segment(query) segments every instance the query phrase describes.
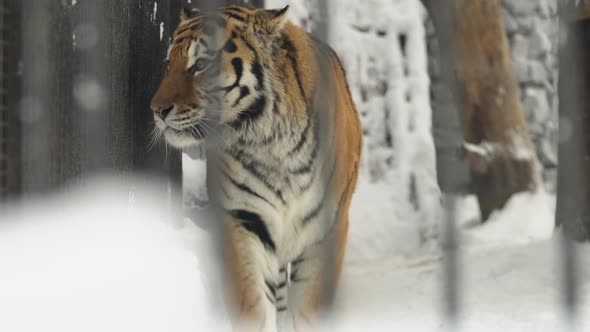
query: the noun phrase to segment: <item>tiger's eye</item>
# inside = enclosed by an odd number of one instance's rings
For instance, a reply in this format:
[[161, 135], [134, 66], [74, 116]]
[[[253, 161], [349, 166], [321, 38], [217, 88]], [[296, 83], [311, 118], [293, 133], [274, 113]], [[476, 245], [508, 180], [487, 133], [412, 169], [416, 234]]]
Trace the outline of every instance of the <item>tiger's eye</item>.
[[207, 65], [207, 61], [203, 59], [198, 59], [195, 64], [195, 69], [196, 67], [197, 71], [201, 71], [205, 69]]

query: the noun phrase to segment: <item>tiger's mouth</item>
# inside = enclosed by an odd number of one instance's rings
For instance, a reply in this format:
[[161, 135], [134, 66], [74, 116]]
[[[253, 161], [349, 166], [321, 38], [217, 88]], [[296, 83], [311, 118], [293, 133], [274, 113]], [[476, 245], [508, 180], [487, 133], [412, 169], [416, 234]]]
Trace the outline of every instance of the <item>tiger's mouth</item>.
[[181, 130], [170, 127], [167, 127], [165, 130], [164, 134], [165, 134], [171, 131], [176, 135], [185, 135], [190, 136], [198, 140], [206, 139], [207, 135], [207, 134], [206, 130], [202, 129], [195, 128], [181, 129]]
[[193, 147], [201, 144], [206, 138], [208, 134], [205, 124], [198, 122], [188, 125], [183, 125], [181, 128], [160, 119], [156, 119], [156, 125], [157, 129], [167, 142], [172, 146], [180, 149]]

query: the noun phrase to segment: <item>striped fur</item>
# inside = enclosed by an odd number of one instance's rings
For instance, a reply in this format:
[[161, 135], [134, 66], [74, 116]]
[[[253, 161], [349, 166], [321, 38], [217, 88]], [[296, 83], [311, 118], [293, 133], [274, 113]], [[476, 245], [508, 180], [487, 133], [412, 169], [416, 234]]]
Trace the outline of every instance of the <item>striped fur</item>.
[[313, 322], [321, 306], [329, 302], [341, 269], [348, 226], [348, 210], [357, 179], [362, 143], [360, 121], [347, 85], [344, 71], [336, 55], [330, 48], [287, 20], [287, 7], [281, 10], [265, 10], [232, 6], [205, 13], [194, 10], [184, 10], [168, 56], [168, 69], [152, 102], [157, 127], [171, 145], [181, 148], [191, 148], [216, 132], [221, 134], [215, 155], [209, 155], [208, 166], [209, 188], [212, 199], [223, 212], [229, 289], [237, 326], [246, 330], [273, 331], [279, 326], [290, 326], [302, 330]]

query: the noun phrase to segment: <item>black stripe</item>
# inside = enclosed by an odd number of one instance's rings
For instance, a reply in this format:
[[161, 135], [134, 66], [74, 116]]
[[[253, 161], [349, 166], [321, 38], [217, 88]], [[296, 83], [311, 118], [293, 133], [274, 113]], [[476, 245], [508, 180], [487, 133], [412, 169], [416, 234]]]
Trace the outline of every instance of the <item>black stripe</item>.
[[316, 177], [317, 177], [317, 173], [312, 173], [310, 177], [309, 176], [309, 180], [307, 183], [300, 187], [301, 192], [307, 192], [307, 190], [309, 190], [315, 181]]
[[221, 10], [226, 11], [234, 11], [240, 13], [247, 14], [247, 13], [243, 8], [236, 6], [228, 6], [224, 8]]
[[[325, 234], [325, 236], [317, 242], [315, 243], [320, 243], [326, 240], [326, 238], [332, 234], [333, 230], [336, 225], [338, 220], [337, 221], [338, 216], [343, 204], [344, 204], [344, 199], [346, 198], [346, 194], [350, 191], [352, 184], [353, 186], [353, 181], [357, 175], [358, 175], [356, 171], [355, 172], [350, 178], [345, 189], [341, 194], [333, 221], [328, 230]], [[354, 168], [355, 170], [358, 166], [358, 162], [355, 162]]]
[[[310, 221], [317, 216], [323, 207], [325, 202], [327, 199], [328, 195], [330, 192], [330, 186], [335, 173], [336, 173], [336, 161], [334, 161], [334, 164], [324, 187], [324, 191], [321, 199], [317, 206], [308, 213], [304, 218], [302, 222], [305, 225]], [[338, 209], [341, 208], [339, 204]]]
[[298, 63], [297, 60], [297, 50], [291, 41], [285, 35], [283, 38], [283, 48], [288, 51], [287, 56], [290, 61], [301, 95], [304, 100], [307, 99], [305, 91], [303, 87], [302, 81], [300, 76]]
[[[299, 152], [303, 147], [307, 141], [308, 139], [308, 134], [310, 129], [312, 125], [311, 112], [307, 111], [308, 116], [307, 121], [305, 127], [301, 133], [298, 141], [294, 148], [290, 151], [288, 153], [289, 156], [292, 156]], [[309, 105], [308, 108], [309, 110]]]
[[356, 104], [353, 102], [347, 77], [347, 73], [338, 55], [337, 54], [331, 47], [327, 46], [328, 47], [333, 59], [335, 60], [337, 65], [341, 71], [343, 76], [344, 76], [344, 81], [346, 89], [347, 95], [349, 99], [355, 113], [358, 113], [358, 110], [356, 108]]
[[265, 79], [264, 78], [264, 74], [263, 69], [261, 65], [257, 59], [252, 63], [252, 69], [251, 67], [252, 72], [256, 78], [257, 82], [256, 90], [259, 91], [263, 88]]
[[272, 298], [269, 294], [265, 292], [265, 295], [266, 297], [269, 301], [270, 302], [274, 305], [276, 305], [276, 301], [272, 299]]
[[251, 44], [245, 39], [244, 39], [242, 35], [238, 36], [241, 41], [254, 53], [256, 54], [257, 52]]
[[322, 199], [317, 206], [304, 217], [303, 222], [304, 226], [306, 224], [318, 215], [324, 205], [324, 200]]
[[272, 283], [267, 280], [265, 280], [265, 283], [268, 289], [272, 293], [273, 297], [276, 297], [276, 291], [275, 287]]
[[275, 97], [273, 103], [273, 114], [280, 115], [279, 105], [281, 101], [280, 95], [279, 97], [276, 93], [276, 92], [274, 93]]
[[224, 170], [222, 170], [223, 175], [238, 189], [241, 191], [256, 197], [264, 201], [274, 208], [274, 205], [269, 201], [246, 185], [238, 182], [234, 179]]
[[263, 95], [257, 98], [254, 102], [243, 111], [239, 113], [237, 119], [229, 123], [228, 125], [236, 130], [242, 127], [249, 122], [254, 121], [260, 117], [263, 113], [266, 107], [266, 97]]
[[295, 266], [295, 267], [304, 262], [306, 260], [302, 257], [303, 255], [299, 256], [298, 258], [291, 262], [292, 267]]
[[[177, 31], [175, 35], [177, 36], [189, 30], [195, 30], [201, 27], [202, 27], [202, 22], [201, 22], [198, 21], [193, 24], [191, 24]], [[198, 28], [195, 28], [195, 26], [198, 26]]]
[[292, 272], [289, 278], [290, 278], [291, 281], [295, 281], [298, 280], [297, 276], [297, 272], [298, 272], [296, 269], [293, 271]]
[[203, 23], [201, 22], [196, 22], [198, 23], [194, 24], [191, 26], [190, 27], [191, 30], [194, 31], [201, 29], [203, 27]]
[[[240, 58], [234, 58], [230, 61], [233, 67], [236, 74], [236, 80], [232, 85], [224, 87], [215, 87], [207, 90], [207, 93], [213, 94], [220, 91], [224, 91], [226, 95], [227, 94], [234, 89], [238, 87], [243, 75], [243, 60]], [[218, 54], [218, 58], [221, 54], [221, 50]], [[212, 61], [216, 61], [218, 60], [214, 60]]]
[[257, 56], [257, 52], [251, 44], [246, 40], [240, 36], [240, 40], [253, 52], [255, 57], [253, 62], [251, 65], [251, 71], [255, 77], [257, 82], [257, 86], [255, 87], [256, 91], [260, 91], [264, 88], [265, 80], [263, 66], [260, 64], [259, 59]]
[[243, 17], [228, 11], [224, 11], [223, 13], [228, 16], [228, 17], [236, 20], [240, 22], [244, 22], [247, 20]]
[[234, 86], [238, 86], [240, 82], [243, 75], [243, 60], [240, 58], [233, 58], [231, 61], [231, 63], [234, 69], [236, 76], [236, 80], [234, 84]]
[[287, 307], [278, 307], [277, 310], [278, 312], [282, 312], [287, 311]]
[[289, 170], [290, 173], [296, 175], [302, 175], [310, 173], [311, 171], [319, 150], [319, 142], [315, 138], [313, 149], [310, 156], [309, 160], [302, 166], [293, 170]]
[[244, 86], [240, 87], [240, 94], [237, 100], [234, 102], [233, 107], [236, 107], [242, 100], [244, 98], [250, 95], [250, 90], [247, 86]]
[[[233, 149], [228, 152], [232, 158], [241, 164], [243, 168], [253, 175], [259, 180], [270, 190], [274, 192], [276, 196], [280, 199], [283, 204], [287, 204], [280, 189], [273, 186], [268, 182], [268, 176], [264, 173], [269, 173], [273, 171], [267, 166], [259, 162], [253, 160], [252, 157], [246, 154], [242, 151], [235, 149]], [[261, 172], [260, 169], [262, 169], [266, 172]]]
[[353, 181], [357, 175], [356, 175], [358, 167], [358, 162], [355, 162], [355, 164], [353, 167], [354, 170], [355, 168], [355, 173], [353, 173], [348, 181], [347, 185], [342, 193], [338, 203], [337, 210], [338, 211], [340, 211], [341, 208], [344, 203], [344, 199], [346, 198], [346, 194], [349, 193], [350, 187], [352, 186], [353, 182]]
[[237, 51], [237, 47], [235, 43], [234, 43], [232, 39], [228, 39], [226, 43], [223, 48], [225, 52], [230, 53], [234, 53]]
[[267, 227], [264, 222], [258, 214], [249, 211], [243, 210], [233, 210], [228, 212], [229, 214], [238, 220], [242, 221], [242, 226], [247, 230], [257, 236], [268, 251], [276, 252], [276, 246], [269, 232]]

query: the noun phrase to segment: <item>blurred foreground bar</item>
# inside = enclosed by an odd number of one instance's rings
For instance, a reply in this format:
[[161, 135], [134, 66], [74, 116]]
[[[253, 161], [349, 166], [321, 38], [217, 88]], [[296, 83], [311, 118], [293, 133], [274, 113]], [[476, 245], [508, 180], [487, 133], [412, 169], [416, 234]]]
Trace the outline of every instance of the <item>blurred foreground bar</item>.
[[563, 304], [572, 331], [577, 330], [579, 297], [578, 292], [578, 276], [576, 267], [579, 262], [574, 241], [590, 241], [590, 92], [590, 64], [588, 60], [590, 56], [590, 4], [586, 1], [568, 0], [561, 4], [561, 23], [559, 71], [559, 106], [560, 118], [559, 129], [560, 137], [558, 171], [558, 183], [556, 217], [556, 225], [563, 229], [561, 265], [562, 276]]
[[[0, 145], [0, 158], [7, 154], [7, 167], [0, 168], [0, 172], [9, 169], [10, 185], [0, 184], [17, 197], [53, 191], [68, 183], [83, 183], [88, 176], [96, 173], [125, 174], [138, 174], [147, 179], [160, 178], [169, 180], [162, 193], [169, 193], [171, 188], [180, 188], [181, 168], [180, 154], [159, 145], [148, 152], [149, 135], [154, 125], [149, 107], [151, 96], [158, 84], [172, 26], [176, 24], [180, 5], [179, 1], [166, 0], [148, 1], [137, 0], [71, 1], [31, 0], [3, 0], [1, 9], [2, 23], [2, 45], [9, 43], [8, 49], [2, 48], [2, 60], [8, 59], [9, 65], [3, 64], [2, 87], [8, 87], [7, 96], [2, 99], [2, 127], [9, 127], [10, 149]], [[7, 33], [5, 26], [6, 16], [10, 20], [12, 29]]]
[[[440, 295], [441, 299], [442, 313], [447, 321], [445, 330], [450, 331], [460, 330], [461, 300], [462, 302], [461, 283], [462, 272], [461, 268], [459, 238], [456, 220], [455, 198], [450, 194], [443, 198], [444, 222], [441, 232], [442, 237], [441, 242], [444, 253], [442, 271], [441, 269], [442, 278]], [[457, 94], [454, 88], [458, 85], [455, 67], [447, 64], [453, 64], [455, 56], [455, 20], [454, 1], [428, 0], [422, 1], [426, 8], [435, 28], [435, 32], [439, 45], [444, 45], [440, 50], [439, 60], [441, 71], [441, 79], [444, 85], [450, 87], [453, 92], [453, 104], [458, 105], [456, 98]], [[445, 190], [450, 193], [456, 193], [461, 192], [461, 181], [448, 181], [444, 179], [457, 179], [453, 170], [448, 167], [439, 168], [439, 182], [444, 182]]]
[[563, 28], [561, 45], [559, 85], [560, 137], [556, 223], [563, 228], [569, 238], [579, 241], [590, 241], [590, 62], [590, 6], [587, 1], [583, 1], [576, 7], [577, 1], [571, 0], [569, 5], [562, 8]]
[[19, 187], [20, 169], [20, 150], [19, 139], [20, 135], [19, 126], [14, 125], [18, 120], [14, 111], [10, 106], [15, 104], [15, 96], [19, 95], [20, 88], [17, 73], [18, 63], [20, 56], [19, 46], [20, 40], [18, 13], [20, 3], [16, 1], [1, 0], [0, 3], [0, 201], [17, 192]]

